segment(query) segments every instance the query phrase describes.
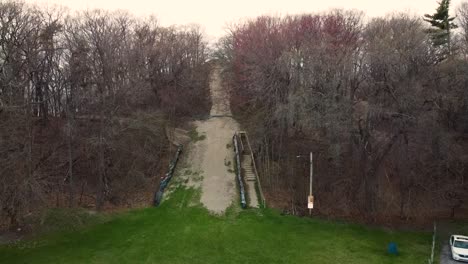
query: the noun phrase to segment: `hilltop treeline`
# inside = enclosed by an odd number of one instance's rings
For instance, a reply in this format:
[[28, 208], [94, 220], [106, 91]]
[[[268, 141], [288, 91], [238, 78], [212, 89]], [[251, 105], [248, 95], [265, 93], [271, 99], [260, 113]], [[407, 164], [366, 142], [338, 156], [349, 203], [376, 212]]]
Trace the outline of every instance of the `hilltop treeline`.
[[25, 214], [34, 211], [39, 205], [70, 206], [80, 205], [101, 208], [108, 202], [124, 203], [134, 188], [148, 187], [152, 189], [156, 186], [148, 183], [158, 175], [169, 145], [164, 134], [164, 123], [178, 117], [205, 113], [209, 107], [207, 86], [209, 69], [206, 63], [207, 49], [202, 33], [197, 27], [161, 27], [154, 18], [140, 19], [123, 12], [110, 13], [102, 10], [96, 10], [72, 13], [60, 7], [42, 8], [14, 1], [1, 1], [0, 6], [0, 219], [9, 219], [13, 225]]
[[226, 65], [225, 80], [231, 91], [231, 104], [234, 112], [251, 134], [267, 199], [272, 204], [298, 214], [306, 213], [308, 189], [308, 160], [300, 157], [314, 151], [315, 158], [314, 194], [316, 198], [316, 212], [323, 215], [377, 221], [400, 220], [430, 220], [435, 217], [467, 217], [468, 185], [468, 86], [467, 33], [468, 9], [466, 4], [459, 9], [459, 25], [461, 30], [451, 35], [451, 43], [435, 44], [429, 25], [422, 18], [401, 13], [366, 20], [361, 12], [337, 10], [322, 14], [310, 14], [282, 17], [262, 16], [231, 27], [229, 34], [218, 42], [218, 58]]

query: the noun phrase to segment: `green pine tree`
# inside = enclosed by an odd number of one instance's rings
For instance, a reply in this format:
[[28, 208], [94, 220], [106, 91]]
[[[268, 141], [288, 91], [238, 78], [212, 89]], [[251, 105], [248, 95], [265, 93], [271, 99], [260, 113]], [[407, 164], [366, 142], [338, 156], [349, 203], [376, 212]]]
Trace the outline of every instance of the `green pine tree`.
[[451, 29], [454, 29], [458, 27], [453, 21], [455, 20], [455, 17], [450, 17], [449, 12], [450, 4], [450, 0], [443, 0], [437, 4], [440, 4], [436, 11], [433, 15], [425, 14], [425, 21], [430, 23], [433, 28], [430, 29], [429, 32], [431, 34], [434, 46], [439, 47], [446, 47], [449, 55], [451, 51], [451, 38], [450, 33]]

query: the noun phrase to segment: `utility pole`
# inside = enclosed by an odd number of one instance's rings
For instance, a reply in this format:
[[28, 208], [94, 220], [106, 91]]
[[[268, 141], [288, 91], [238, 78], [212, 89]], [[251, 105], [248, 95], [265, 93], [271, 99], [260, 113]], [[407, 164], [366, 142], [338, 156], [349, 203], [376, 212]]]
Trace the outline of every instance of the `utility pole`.
[[309, 215], [311, 215], [311, 213], [313, 206], [313, 197], [312, 193], [313, 179], [313, 154], [314, 153], [310, 152], [310, 187], [308, 201]]
[[[314, 206], [313, 187], [313, 154], [314, 153], [310, 152], [310, 176], [309, 189], [308, 202], [309, 215], [311, 215], [312, 210]], [[306, 157], [305, 155], [299, 155], [295, 157], [297, 158]]]
[[312, 195], [312, 189], [313, 179], [312, 181], [313, 177], [313, 154], [314, 153], [310, 152], [310, 190], [309, 195]]

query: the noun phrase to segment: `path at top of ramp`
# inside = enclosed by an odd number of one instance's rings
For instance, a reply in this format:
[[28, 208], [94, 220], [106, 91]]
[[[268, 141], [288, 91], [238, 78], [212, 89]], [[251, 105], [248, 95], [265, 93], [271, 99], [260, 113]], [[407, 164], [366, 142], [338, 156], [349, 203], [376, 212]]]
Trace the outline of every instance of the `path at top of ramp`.
[[222, 85], [220, 74], [221, 68], [215, 67], [212, 72], [210, 83], [210, 91], [212, 102], [211, 115], [217, 117], [206, 120], [194, 122], [198, 132], [202, 134], [206, 135], [206, 139], [193, 143], [189, 152], [189, 161], [192, 168], [202, 172], [203, 178], [201, 185], [202, 192], [201, 201], [206, 208], [215, 213], [222, 213], [231, 205], [235, 198], [236, 193], [235, 174], [228, 171], [232, 166], [234, 154], [232, 148], [227, 148], [228, 144], [232, 145], [232, 138], [235, 132], [239, 129], [239, 125], [233, 118], [229, 117], [231, 114], [229, 103], [228, 93]]

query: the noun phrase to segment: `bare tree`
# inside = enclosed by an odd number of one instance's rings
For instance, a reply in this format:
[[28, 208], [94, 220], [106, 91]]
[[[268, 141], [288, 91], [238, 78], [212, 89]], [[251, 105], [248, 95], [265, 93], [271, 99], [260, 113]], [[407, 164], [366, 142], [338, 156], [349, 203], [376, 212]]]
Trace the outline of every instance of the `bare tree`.
[[[69, 207], [89, 202], [90, 197], [94, 199], [94, 205], [99, 209], [111, 201], [115, 202], [137, 189], [148, 185], [149, 179], [158, 173], [159, 166], [157, 161], [166, 153], [168, 144], [162, 131], [165, 119], [208, 111], [207, 89], [209, 66], [206, 62], [207, 50], [203, 35], [198, 27], [165, 28], [158, 25], [155, 19], [138, 19], [124, 12], [109, 12], [94, 10], [69, 14], [62, 7], [44, 8], [13, 1], [0, 2], [0, 181], [1, 185], [0, 204], [0, 218], [9, 217], [12, 224], [17, 224], [25, 213], [40, 205], [50, 203], [51, 197], [55, 197], [55, 206], [62, 206], [65, 196]], [[124, 184], [136, 189], [123, 189]]]
[[458, 23], [461, 29], [463, 42], [463, 49], [465, 56], [466, 57], [468, 53], [468, 2], [462, 2], [458, 8], [457, 11], [457, 15]]
[[[361, 13], [338, 10], [322, 14], [282, 17], [261, 17], [233, 27], [221, 44], [218, 52], [226, 66], [225, 77], [231, 88], [231, 105], [236, 114], [242, 116], [243, 124], [251, 134], [261, 161], [260, 167], [266, 178], [267, 190], [273, 198], [276, 193], [288, 193], [294, 202], [282, 205], [296, 209], [305, 208], [307, 189], [303, 184], [306, 167], [296, 160], [296, 155], [312, 151], [318, 153], [316, 195], [321, 197], [317, 211], [326, 215], [360, 217], [374, 221], [396, 216], [406, 220], [412, 217], [434, 216], [435, 210], [426, 206], [437, 204], [438, 208], [459, 208], [462, 188], [439, 179], [460, 176], [466, 165], [459, 148], [464, 144], [455, 141], [465, 122], [462, 116], [466, 108], [464, 87], [465, 77], [458, 69], [465, 69], [467, 62], [456, 59], [440, 62], [421, 19], [400, 13], [364, 22]], [[458, 168], [449, 173], [442, 171], [453, 166]], [[447, 197], [438, 200], [433, 197]], [[450, 152], [445, 146], [451, 146]]]

